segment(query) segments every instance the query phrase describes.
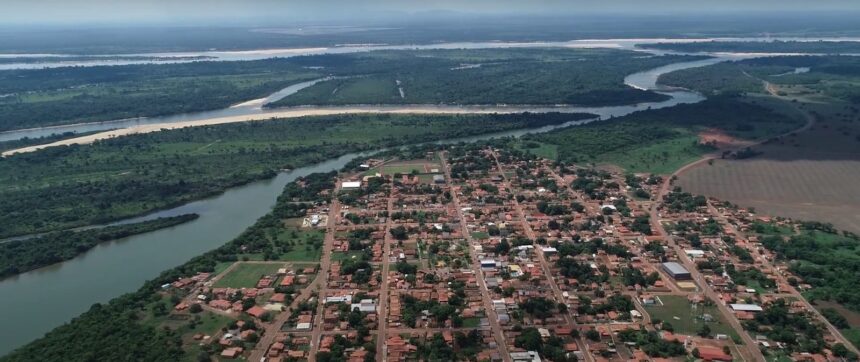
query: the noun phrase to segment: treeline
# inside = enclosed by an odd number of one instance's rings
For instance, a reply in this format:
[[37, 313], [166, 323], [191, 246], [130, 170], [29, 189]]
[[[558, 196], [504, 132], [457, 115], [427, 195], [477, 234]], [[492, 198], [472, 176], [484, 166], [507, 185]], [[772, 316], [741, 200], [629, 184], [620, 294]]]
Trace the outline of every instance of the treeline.
[[196, 219], [200, 215], [194, 214], [187, 214], [178, 216], [162, 218], [133, 224], [120, 225], [81, 231], [62, 231], [24, 240], [17, 240], [0, 243], [0, 279], [8, 277], [71, 259], [86, 252], [98, 244], [177, 225]]
[[[765, 92], [762, 80], [778, 85], [793, 88], [811, 95], [823, 95], [856, 103], [860, 98], [860, 90], [850, 84], [860, 83], [860, 61], [854, 56], [777, 56], [721, 63], [705, 67], [687, 69], [661, 75], [659, 80], [661, 84], [691, 89], [707, 94], [728, 94], [761, 93]], [[802, 91], [799, 87], [806, 88]]]
[[79, 361], [108, 360], [175, 361], [180, 360], [186, 355], [182, 349], [181, 334], [169, 328], [159, 328], [141, 323], [140, 319], [147, 311], [146, 307], [162, 285], [199, 272], [212, 272], [219, 262], [236, 261], [240, 253], [261, 249], [270, 244], [266, 238], [267, 230], [284, 219], [305, 215], [307, 204], [295, 203], [286, 191], [310, 180], [324, 180], [333, 174], [312, 174], [289, 184], [278, 198], [273, 211], [261, 218], [237, 237], [221, 247], [196, 257], [177, 267], [163, 272], [157, 277], [146, 282], [139, 290], [113, 299], [107, 303], [96, 303], [86, 312], [68, 323], [54, 329], [41, 338], [17, 349], [11, 353], [2, 357], [0, 361]]
[[176, 205], [222, 192], [228, 188], [275, 176], [278, 171], [316, 163], [354, 152], [455, 138], [515, 129], [540, 127], [593, 117], [585, 114], [487, 114], [477, 115], [342, 115], [198, 127], [136, 135], [101, 141], [89, 146], [56, 147], [0, 159], [0, 237], [4, 237], [50, 231], [113, 221]]
[[[760, 137], [766, 131], [778, 133], [798, 127], [802, 121], [783, 116], [766, 107], [747, 102], [737, 97], [724, 96], [711, 98], [699, 103], [678, 105], [670, 108], [642, 111], [618, 118], [571, 127], [548, 133], [527, 135], [522, 138], [524, 142], [533, 141], [557, 146], [558, 161], [583, 163], [590, 162], [604, 162], [612, 156], [627, 153], [635, 154], [637, 151], [662, 142], [692, 138], [689, 147], [702, 153], [710, 149], [706, 146], [694, 143], [696, 133], [700, 130], [708, 128], [720, 129], [731, 135], [742, 138], [751, 138]], [[666, 149], [661, 157], [668, 158], [672, 156], [671, 152], [681, 152], [686, 150]]]
[[647, 48], [684, 52], [743, 52], [766, 53], [807, 53], [840, 54], [860, 53], [860, 43], [851, 41], [777, 41], [711, 41], [705, 42], [671, 43], [641, 44], [640, 47]]
[[762, 244], [767, 248], [775, 252], [779, 260], [784, 260], [790, 262], [790, 270], [801, 278], [803, 282], [812, 285], [813, 289], [807, 292], [808, 300], [826, 300], [835, 302], [845, 306], [854, 311], [860, 311], [860, 292], [856, 287], [860, 282], [860, 240], [854, 237], [839, 235], [833, 231], [805, 230], [801, 235], [793, 235], [787, 239], [777, 235], [773, 235], [762, 238]]

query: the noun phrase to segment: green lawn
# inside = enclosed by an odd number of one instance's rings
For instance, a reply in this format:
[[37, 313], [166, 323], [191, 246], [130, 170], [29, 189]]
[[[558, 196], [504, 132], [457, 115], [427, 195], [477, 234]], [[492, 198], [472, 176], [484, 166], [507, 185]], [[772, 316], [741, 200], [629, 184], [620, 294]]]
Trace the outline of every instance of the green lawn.
[[647, 172], [659, 174], [670, 174], [681, 167], [702, 157], [710, 148], [697, 144], [698, 136], [690, 135], [638, 147], [623, 152], [611, 153], [598, 157], [595, 161], [599, 163], [610, 163], [621, 167], [630, 172]]
[[247, 288], [255, 286], [262, 275], [268, 275], [275, 274], [277, 270], [284, 267], [283, 263], [241, 263], [215, 283], [214, 287]]
[[538, 142], [517, 142], [514, 147], [519, 150], [533, 154], [539, 157], [548, 159], [553, 160], [557, 160], [558, 156], [558, 146], [551, 144], [544, 143]]
[[656, 306], [648, 306], [646, 309], [652, 319], [659, 319], [669, 323], [673, 326], [675, 333], [690, 335], [695, 335], [705, 322], [696, 317], [709, 314], [715, 319], [708, 323], [713, 335], [720, 334], [725, 334], [734, 338], [739, 335], [724, 321], [722, 316], [717, 308], [713, 306], [706, 307], [699, 305], [694, 311], [686, 298], [681, 296], [662, 295], [658, 297], [663, 303], [662, 307], [658, 302]]
[[489, 234], [485, 232], [474, 232], [470, 235], [475, 239], [487, 239], [489, 238]]
[[360, 251], [351, 251], [347, 252], [336, 252], [332, 253], [331, 258], [332, 261], [343, 261], [352, 258], [358, 258], [364, 252]]
[[472, 317], [470, 318], [464, 318], [463, 321], [463, 327], [466, 328], [476, 328], [480, 326], [480, 318], [476, 317]]
[[323, 230], [298, 230], [290, 228], [282, 231], [278, 236], [278, 244], [290, 244], [290, 250], [280, 256], [280, 260], [291, 261], [302, 261], [307, 262], [320, 260], [322, 253], [322, 245], [325, 233]]

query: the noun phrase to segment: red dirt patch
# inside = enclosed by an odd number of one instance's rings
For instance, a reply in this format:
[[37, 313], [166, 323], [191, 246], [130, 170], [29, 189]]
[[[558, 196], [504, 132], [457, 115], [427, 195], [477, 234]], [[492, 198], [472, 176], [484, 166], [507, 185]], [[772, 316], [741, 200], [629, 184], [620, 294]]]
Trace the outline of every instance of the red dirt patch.
[[748, 140], [739, 139], [732, 136], [719, 129], [713, 128], [708, 128], [698, 134], [700, 144], [713, 146], [719, 149], [734, 148], [746, 147], [754, 143]]

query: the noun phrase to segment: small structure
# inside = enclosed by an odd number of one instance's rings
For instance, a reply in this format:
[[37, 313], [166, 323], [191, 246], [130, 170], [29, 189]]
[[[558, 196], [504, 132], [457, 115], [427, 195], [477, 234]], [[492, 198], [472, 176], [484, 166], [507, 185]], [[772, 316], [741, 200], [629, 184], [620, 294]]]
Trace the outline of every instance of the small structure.
[[685, 267], [680, 264], [676, 262], [666, 262], [661, 264], [662, 268], [673, 278], [676, 280], [688, 280], [692, 278], [690, 273]]
[[732, 309], [732, 310], [738, 312], [738, 311], [747, 312], [760, 312], [764, 310], [761, 306], [754, 304], [729, 304]]
[[341, 189], [348, 190], [352, 190], [357, 189], [361, 187], [361, 181], [345, 181], [341, 183]]
[[445, 182], [445, 178], [443, 175], [439, 174], [435, 175], [433, 175], [433, 182], [437, 184], [444, 184]]

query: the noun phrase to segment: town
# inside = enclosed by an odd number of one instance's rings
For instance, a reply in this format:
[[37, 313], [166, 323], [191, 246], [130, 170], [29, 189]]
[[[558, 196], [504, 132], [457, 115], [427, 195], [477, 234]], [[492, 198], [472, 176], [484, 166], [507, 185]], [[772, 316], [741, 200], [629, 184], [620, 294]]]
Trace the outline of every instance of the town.
[[[350, 165], [346, 171], [301, 179], [294, 186], [286, 218], [276, 220], [272, 245], [243, 245], [236, 260], [219, 264], [214, 272], [186, 276], [162, 287], [161, 295], [175, 301], [170, 319], [195, 321], [197, 327], [182, 340], [205, 357], [259, 361], [647, 361], [782, 361], [835, 361], [858, 352], [801, 293], [810, 287], [764, 244], [780, 243], [788, 236], [815, 228], [798, 222], [766, 217], [721, 201], [689, 194], [671, 184], [673, 179], [645, 174], [625, 174], [596, 168], [550, 161], [516, 150], [484, 144], [458, 145], [394, 151]], [[273, 258], [261, 250], [282, 250], [282, 256]]]

